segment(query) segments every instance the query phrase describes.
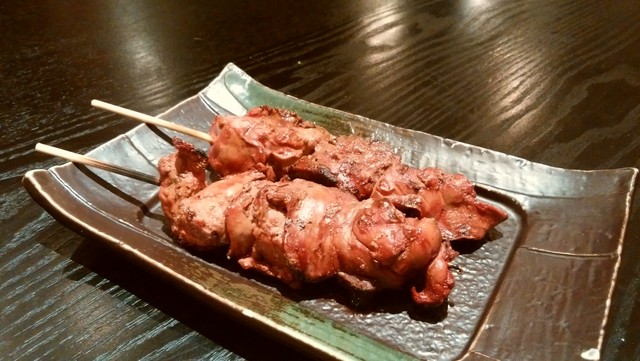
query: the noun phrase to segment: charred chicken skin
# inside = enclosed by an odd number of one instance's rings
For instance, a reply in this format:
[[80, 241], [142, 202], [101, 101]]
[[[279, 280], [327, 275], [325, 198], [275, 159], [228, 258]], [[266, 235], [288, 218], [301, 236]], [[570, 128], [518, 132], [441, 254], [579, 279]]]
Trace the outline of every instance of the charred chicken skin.
[[467, 178], [459, 174], [447, 174], [436, 168], [417, 169], [403, 165], [397, 165], [388, 169], [378, 180], [371, 194], [372, 198], [387, 198], [397, 207], [411, 213], [416, 213], [421, 217], [436, 218], [444, 240], [472, 239], [482, 239], [488, 230], [507, 219], [507, 214], [498, 208], [486, 203], [478, 201], [474, 187]]
[[237, 260], [242, 267], [276, 278], [292, 287], [298, 287], [304, 282], [317, 282], [333, 277], [337, 278], [351, 290], [372, 291], [410, 287], [413, 300], [422, 306], [437, 306], [445, 301], [453, 285], [453, 277], [446, 266], [455, 254], [442, 240], [437, 224], [432, 218], [408, 218], [388, 200], [383, 198], [360, 201], [353, 195], [336, 188], [329, 188], [316, 183], [300, 179], [277, 182], [268, 181], [263, 174], [253, 171], [231, 175], [209, 185], [204, 183], [206, 159], [185, 142], [174, 140], [176, 152], [160, 160], [159, 167], [161, 178], [160, 199], [173, 234], [183, 246], [204, 251], [228, 246], [228, 257]]
[[359, 199], [367, 199], [371, 194], [374, 185], [389, 167], [402, 163], [400, 157], [385, 143], [354, 136], [340, 136], [320, 143], [316, 146], [313, 153], [302, 157], [289, 168], [288, 176], [311, 180], [318, 183], [344, 190], [354, 195]]
[[254, 169], [263, 173], [271, 180], [279, 179], [288, 167], [303, 156], [312, 153], [317, 144], [332, 137], [328, 131], [303, 120], [294, 112], [262, 106], [250, 110], [245, 116], [217, 116], [212, 125], [210, 133], [213, 139], [209, 152], [209, 159], [212, 169], [222, 176], [238, 173]]

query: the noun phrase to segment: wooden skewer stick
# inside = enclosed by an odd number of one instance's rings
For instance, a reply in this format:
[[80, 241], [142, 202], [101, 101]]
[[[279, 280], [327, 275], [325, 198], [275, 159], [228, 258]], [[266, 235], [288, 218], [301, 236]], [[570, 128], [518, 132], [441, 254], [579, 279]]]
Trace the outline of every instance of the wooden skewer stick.
[[102, 161], [76, 153], [68, 151], [55, 147], [47, 145], [41, 143], [37, 143], [34, 150], [47, 154], [65, 159], [75, 163], [83, 164], [101, 169], [157, 185], [159, 184], [159, 177], [150, 175], [134, 170]]
[[115, 113], [150, 124], [166, 128], [185, 134], [201, 139], [210, 143], [213, 142], [213, 138], [207, 133], [191, 129], [190, 128], [173, 123], [154, 117], [118, 106], [95, 99], [90, 102], [92, 106]]

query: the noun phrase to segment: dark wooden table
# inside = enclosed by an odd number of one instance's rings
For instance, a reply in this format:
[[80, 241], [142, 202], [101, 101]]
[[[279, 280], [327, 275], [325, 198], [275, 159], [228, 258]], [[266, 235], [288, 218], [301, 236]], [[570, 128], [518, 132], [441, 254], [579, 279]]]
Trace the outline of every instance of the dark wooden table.
[[[265, 85], [320, 104], [558, 167], [584, 169], [640, 167], [640, 1], [497, 1], [469, 0], [413, 2], [333, 1], [303, 2], [116, 1], [2, 2], [0, 6], [0, 116], [2, 147], [0, 151], [1, 234], [0, 253], [0, 358], [7, 359], [265, 359], [301, 356], [295, 351], [239, 324], [183, 295], [109, 249], [105, 249], [60, 225], [30, 198], [20, 183], [25, 171], [64, 163], [34, 151], [34, 143], [43, 142], [82, 154], [137, 125], [129, 120], [91, 108], [90, 99], [97, 98], [155, 115], [202, 89], [229, 62], [234, 62]], [[640, 360], [640, 199], [635, 195], [603, 342], [603, 359]]]

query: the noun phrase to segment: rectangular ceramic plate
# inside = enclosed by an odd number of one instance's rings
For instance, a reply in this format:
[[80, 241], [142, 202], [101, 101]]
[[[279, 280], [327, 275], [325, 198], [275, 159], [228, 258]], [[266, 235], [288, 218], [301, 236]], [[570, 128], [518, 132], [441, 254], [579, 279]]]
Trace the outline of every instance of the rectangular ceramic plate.
[[[436, 166], [450, 173], [461, 172], [476, 183], [480, 197], [505, 209], [510, 217], [492, 233], [493, 240], [463, 253], [455, 260], [457, 284], [446, 307], [430, 311], [416, 310], [407, 294], [400, 292], [380, 298], [364, 309], [350, 309], [343, 293], [331, 289], [293, 292], [233, 268], [205, 261], [175, 246], [166, 231], [157, 196], [157, 186], [107, 172], [69, 164], [26, 173], [23, 184], [35, 200], [60, 221], [72, 229], [116, 247], [169, 282], [210, 301], [214, 307], [318, 355], [342, 359], [499, 359], [591, 359], [599, 354], [626, 225], [637, 170], [632, 168], [598, 171], [569, 170], [550, 167], [481, 148], [393, 126], [292, 98], [260, 84], [230, 63], [206, 89], [160, 115], [164, 119], [207, 132], [215, 113], [241, 114], [251, 107], [264, 104], [290, 109], [337, 134], [354, 134], [386, 140], [396, 148], [406, 163], [417, 167]], [[157, 159], [173, 151], [169, 137], [177, 134], [142, 125], [90, 151], [92, 157], [133, 168], [155, 176]], [[195, 141], [196, 146], [207, 150], [207, 144]]]

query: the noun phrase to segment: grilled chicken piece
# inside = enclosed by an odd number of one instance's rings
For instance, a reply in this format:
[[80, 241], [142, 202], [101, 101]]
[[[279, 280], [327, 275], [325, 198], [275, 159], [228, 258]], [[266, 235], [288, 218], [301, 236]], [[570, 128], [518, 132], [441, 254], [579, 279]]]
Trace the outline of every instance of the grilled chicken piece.
[[181, 200], [189, 197], [206, 187], [205, 172], [208, 160], [204, 155], [199, 152], [190, 144], [185, 142], [178, 138], [173, 138], [173, 142], [176, 152], [161, 158], [158, 163], [158, 169], [160, 177], [160, 187], [159, 196], [164, 214], [170, 219], [174, 219], [174, 213], [178, 210], [177, 203]]
[[429, 271], [432, 260], [440, 254], [441, 236], [435, 221], [429, 218], [407, 218], [386, 199], [371, 199], [360, 202], [353, 196], [335, 188], [328, 188], [315, 183], [299, 179], [293, 181], [270, 184], [263, 187], [252, 202], [237, 202], [229, 209], [226, 226], [231, 240], [230, 257], [239, 259], [239, 264], [246, 269], [252, 269], [276, 278], [294, 288], [298, 287], [304, 282], [318, 282], [335, 276], [342, 280], [349, 288], [362, 291], [378, 291], [384, 289], [397, 289], [419, 282], [423, 283], [419, 292], [415, 286], [413, 292], [416, 302], [425, 306], [437, 306], [445, 300], [451, 288], [443, 287], [439, 278], [432, 282], [424, 277], [441, 277], [443, 270]]
[[212, 125], [210, 133], [213, 139], [209, 152], [209, 156], [211, 167], [222, 176], [238, 173], [250, 170], [257, 170], [263, 173], [271, 180], [277, 180], [286, 172], [286, 168], [303, 156], [312, 153], [317, 144], [332, 137], [328, 131], [303, 120], [294, 112], [262, 106], [251, 110], [244, 116], [217, 116]]
[[232, 175], [224, 178], [207, 186], [205, 182], [205, 170], [207, 162], [207, 158], [199, 153], [192, 145], [175, 138], [174, 143], [177, 152], [161, 159], [158, 166], [160, 174], [161, 183], [159, 196], [165, 215], [169, 221], [172, 233], [182, 247], [200, 251], [209, 251], [229, 244], [225, 227], [226, 211], [239, 195], [249, 191], [253, 187], [258, 189], [265, 176], [257, 171], [248, 172]]
[[448, 241], [443, 240], [438, 253], [427, 268], [424, 277], [424, 286], [420, 289], [414, 286], [411, 290], [413, 299], [416, 304], [429, 305], [439, 305], [445, 302], [455, 284], [455, 279], [449, 267], [449, 265], [458, 254], [451, 246]]
[[436, 168], [415, 169], [401, 164], [388, 169], [378, 181], [373, 190], [371, 198], [388, 198], [395, 206], [409, 214], [414, 213], [420, 217], [430, 217], [436, 219], [444, 240], [455, 240], [459, 239], [476, 240], [482, 239], [490, 229], [507, 219], [507, 214], [503, 211], [496, 207], [478, 200], [473, 184], [465, 176], [458, 174], [447, 174]]
[[386, 170], [393, 165], [399, 165], [401, 161], [400, 157], [385, 143], [354, 136], [341, 136], [319, 143], [315, 148], [315, 152], [301, 158], [289, 168], [288, 175], [293, 178], [301, 178], [314, 181], [327, 186], [336, 187], [354, 195], [360, 200], [368, 198], [371, 194], [374, 185]]

